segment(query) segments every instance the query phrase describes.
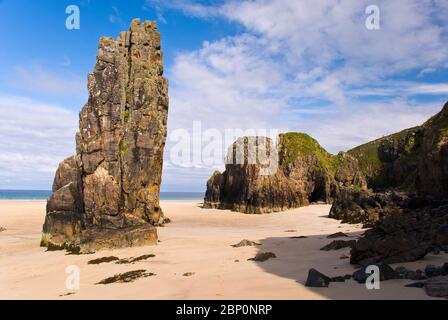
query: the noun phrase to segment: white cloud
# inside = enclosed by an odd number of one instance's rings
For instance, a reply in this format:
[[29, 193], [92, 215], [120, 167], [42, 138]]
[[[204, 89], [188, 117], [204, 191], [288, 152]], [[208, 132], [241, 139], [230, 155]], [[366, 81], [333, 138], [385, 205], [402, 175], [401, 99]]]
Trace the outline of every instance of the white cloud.
[[[147, 0], [147, 7], [155, 10], [160, 20], [166, 22], [163, 10], [180, 9], [187, 15], [203, 18], [221, 18], [242, 25], [244, 29], [236, 35], [205, 43], [199, 50], [178, 54], [172, 67], [167, 71], [170, 82], [170, 104], [169, 127], [170, 132], [180, 128], [192, 131], [193, 121], [202, 120], [203, 130], [214, 128], [222, 132], [226, 129], [273, 129], [308, 132], [332, 152], [344, 150], [375, 138], [420, 124], [441, 108], [444, 101], [417, 104], [411, 99], [416, 93], [432, 98], [448, 94], [447, 83], [424, 83], [420, 80], [400, 79], [403, 73], [415, 72], [415, 78], [425, 75], [425, 79], [446, 65], [448, 50], [446, 45], [448, 32], [446, 20], [442, 13], [447, 11], [447, 2], [443, 0], [427, 2], [412, 0], [380, 0], [376, 3], [381, 9], [381, 30], [371, 32], [365, 28], [365, 8], [372, 2], [365, 0], [312, 0], [292, 1], [288, 0], [218, 1], [204, 2]], [[74, 136], [77, 126], [77, 116], [63, 109], [20, 98], [0, 96], [0, 128], [2, 153], [0, 157], [0, 179], [5, 183], [50, 185], [56, 165], [67, 156], [74, 153]], [[85, 80], [71, 75], [60, 77], [35, 65], [18, 68], [9, 82], [24, 90], [66, 96], [78, 96], [85, 93]], [[169, 152], [174, 143], [169, 141], [166, 147], [164, 177], [164, 189], [195, 188], [203, 188], [214, 167], [183, 168], [170, 163]], [[116, 8], [112, 8], [111, 22], [119, 22], [120, 15]], [[367, 98], [381, 97], [375, 102], [365, 102]]]
[[50, 189], [55, 171], [60, 161], [75, 153], [75, 134], [78, 124], [78, 116], [74, 113], [57, 106], [52, 106], [30, 99], [21, 97], [0, 95], [0, 137], [0, 147], [2, 151], [0, 155], [0, 189], [26, 188], [31, 189]]
[[428, 74], [432, 73], [436, 71], [436, 68], [425, 68], [423, 69], [422, 69], [419, 73], [417, 77], [420, 78], [426, 75], [427, 74]]
[[47, 70], [40, 65], [33, 64], [35, 65], [23, 66], [17, 66], [14, 73], [3, 79], [9, 85], [19, 88], [23, 91], [42, 93], [60, 97], [62, 96], [69, 97], [84, 97], [87, 91], [86, 88], [86, 81], [79, 76], [69, 72], [65, 72], [61, 74], [54, 73]]
[[434, 95], [439, 96], [448, 95], [448, 83], [430, 83], [407, 81], [383, 81], [377, 85], [367, 86], [360, 88], [350, 90], [350, 94], [355, 97], [360, 96], [367, 96], [390, 97], [394, 98], [398, 96], [402, 96], [403, 97], [407, 96], [424, 95], [429, 96]]
[[333, 153], [344, 151], [372, 140], [409, 128], [422, 124], [433, 115], [441, 110], [443, 105], [439, 103], [429, 103], [413, 105], [401, 100], [396, 100], [385, 103], [359, 103], [355, 106], [351, 106], [346, 108], [330, 111], [325, 115], [320, 114], [311, 119], [305, 119], [292, 125], [296, 130], [308, 133], [314, 137], [329, 151]]
[[123, 20], [121, 16], [121, 14], [119, 10], [116, 6], [112, 6], [112, 11], [114, 12], [110, 14], [108, 18], [109, 22], [115, 24], [123, 24]]
[[149, 11], [153, 9], [160, 13], [165, 10], [170, 9], [182, 10], [184, 14], [191, 16], [203, 18], [209, 18], [213, 16], [217, 16], [221, 15], [221, 9], [218, 5], [224, 1], [214, 1], [214, 4], [202, 4], [201, 1], [179, 0], [172, 0], [168, 1], [164, 0], [146, 0], [142, 8]]
[[[259, 53], [264, 48], [256, 42], [259, 40], [246, 34], [240, 37], [228, 38], [212, 43], [205, 43], [203, 48], [196, 52], [179, 55], [169, 73], [172, 88], [170, 92], [172, 110], [171, 125], [178, 126], [179, 121], [184, 126], [191, 126], [192, 119], [207, 119], [206, 126], [216, 128], [233, 128], [236, 124], [238, 128], [252, 128], [256, 126], [267, 126], [266, 120], [276, 114], [280, 107], [279, 100], [272, 98], [277, 95], [276, 88], [273, 84], [281, 81], [282, 74], [267, 56], [264, 60]], [[252, 121], [238, 121], [248, 118]]]
[[442, 62], [446, 57], [448, 48], [444, 45], [443, 36], [446, 26], [445, 20], [440, 21], [443, 25], [436, 25], [432, 20], [442, 16], [441, 12], [446, 12], [446, 1], [440, 0], [429, 2], [414, 0], [380, 0], [376, 2], [381, 11], [381, 31], [372, 31], [365, 29], [365, 20], [367, 16], [364, 11], [371, 1], [365, 0], [353, 0], [343, 1], [335, 0], [317, 1], [313, 0], [291, 1], [287, 0], [219, 1], [212, 5], [183, 0], [171, 1], [147, 0], [148, 5], [156, 3], [159, 8], [182, 10], [186, 14], [198, 17], [221, 17], [243, 24], [249, 32], [257, 34], [270, 41], [271, 45], [287, 51], [289, 60], [303, 69], [310, 61], [324, 65], [333, 63], [335, 59], [349, 59], [349, 64], [379, 63], [383, 71], [392, 72], [426, 64], [430, 66]]
[[439, 95], [441, 94], [448, 95], [448, 83], [441, 83], [437, 84], [418, 84], [413, 87], [417, 93], [426, 94], [434, 94]]
[[[442, 107], [444, 101], [417, 105], [411, 101], [414, 95], [440, 96], [448, 93], [446, 83], [425, 83], [409, 80], [393, 80], [398, 76], [416, 70], [427, 76], [445, 66], [448, 55], [446, 22], [434, 23], [441, 16], [439, 12], [447, 2], [435, 1], [430, 4], [416, 0], [396, 1], [376, 1], [381, 10], [382, 23], [379, 32], [365, 29], [365, 9], [370, 1], [317, 1], [313, 0], [293, 1], [285, 0], [219, 1], [211, 5], [188, 1], [161, 2], [152, 0], [147, 3], [157, 4], [159, 10], [179, 9], [188, 15], [203, 18], [223, 18], [243, 25], [245, 29], [236, 35], [213, 42], [205, 42], [200, 50], [179, 54], [169, 72], [170, 82], [170, 131], [180, 128], [190, 130], [193, 121], [201, 120], [204, 127], [216, 128], [222, 131], [227, 128], [273, 128], [310, 133], [332, 152], [344, 150], [378, 137], [420, 124]], [[181, 174], [182, 168], [171, 166], [164, 171], [169, 185], [189, 183], [191, 178]], [[202, 185], [212, 170], [194, 169], [196, 185]], [[366, 103], [364, 97], [382, 97], [376, 102]], [[168, 142], [167, 151], [173, 145]]]

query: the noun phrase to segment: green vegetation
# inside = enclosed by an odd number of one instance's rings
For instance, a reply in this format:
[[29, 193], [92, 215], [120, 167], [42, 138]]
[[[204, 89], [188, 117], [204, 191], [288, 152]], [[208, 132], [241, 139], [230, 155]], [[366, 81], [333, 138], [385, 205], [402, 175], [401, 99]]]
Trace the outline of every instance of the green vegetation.
[[382, 163], [379, 157], [378, 149], [381, 141], [377, 140], [360, 146], [347, 152], [358, 159], [359, 164], [362, 171], [363, 171], [369, 175], [374, 175], [378, 171], [382, 169]]
[[442, 128], [439, 130], [441, 141], [444, 138], [448, 137], [448, 128]]
[[337, 157], [329, 153], [323, 148], [322, 148], [318, 142], [307, 134], [292, 132], [280, 135], [281, 146], [286, 153], [286, 157], [283, 163], [285, 166], [295, 161], [300, 156], [304, 156], [313, 155], [317, 157], [319, 163], [317, 167], [330, 173], [334, 173], [339, 165], [339, 161]]
[[415, 163], [420, 144], [420, 127], [414, 127], [370, 142], [348, 151], [348, 153], [358, 159], [360, 169], [365, 173], [369, 183], [372, 187], [377, 188], [387, 187], [386, 182], [391, 180], [385, 176], [385, 168], [391, 164], [381, 158], [388, 152], [381, 148], [383, 147], [390, 148], [396, 152], [398, 152], [398, 157], [393, 161], [405, 162], [409, 171], [408, 174], [412, 176], [412, 164]]
[[435, 146], [441, 142], [445, 141], [448, 136], [448, 116], [443, 116], [445, 115], [438, 114], [432, 118], [426, 123], [425, 123], [423, 127], [434, 130], [433, 132], [437, 133], [438, 134], [437, 138], [434, 142]]
[[129, 111], [127, 109], [124, 113], [124, 122], [127, 123], [129, 119], [130, 115]]
[[122, 142], [124, 141], [121, 141], [119, 146], [120, 150], [121, 157], [122, 156], [124, 156], [127, 152], [128, 151], [128, 147]]
[[221, 175], [220, 171], [216, 170], [215, 170], [209, 180], [214, 182], [217, 177]]
[[151, 104], [153, 100], [153, 97], [148, 95], [148, 96], [145, 97], [145, 101], [147, 104]]
[[406, 154], [410, 154], [414, 149], [414, 148], [416, 145], [416, 139], [414, 135], [409, 136], [404, 147]]

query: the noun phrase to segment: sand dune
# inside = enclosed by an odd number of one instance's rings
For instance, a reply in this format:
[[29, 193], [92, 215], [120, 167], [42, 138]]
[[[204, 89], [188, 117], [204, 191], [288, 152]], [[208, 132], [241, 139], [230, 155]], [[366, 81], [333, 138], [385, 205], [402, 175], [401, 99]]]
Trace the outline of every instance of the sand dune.
[[[91, 255], [68, 255], [64, 252], [47, 252], [39, 246], [41, 228], [45, 214], [45, 201], [0, 201], [0, 225], [7, 230], [0, 232], [0, 299], [428, 299], [423, 289], [405, 288], [410, 280], [396, 280], [381, 282], [381, 290], [369, 290], [351, 280], [344, 283], [332, 283], [329, 288], [314, 289], [303, 286], [309, 268], [315, 268], [329, 276], [345, 275], [354, 271], [347, 259], [339, 259], [342, 254], [348, 255], [349, 249], [325, 252], [318, 249], [332, 241], [325, 236], [341, 231], [355, 238], [361, 233], [360, 225], [345, 225], [326, 217], [330, 207], [326, 205], [317, 205], [269, 215], [247, 215], [225, 211], [201, 209], [199, 202], [185, 201], [166, 201], [162, 203], [165, 213], [173, 222], [158, 230], [160, 243], [156, 246], [101, 251]], [[143, 269], [156, 275], [138, 279], [133, 282], [95, 285], [100, 281], [113, 275], [139, 269]], [[153, 253], [155, 257], [129, 264], [117, 264], [113, 262], [98, 264], [87, 264], [90, 260], [113, 255], [121, 259], [140, 256]], [[66, 290], [66, 268], [73, 265], [80, 269], [80, 290]], [[424, 267], [429, 263], [440, 265], [446, 261], [447, 255], [430, 255], [425, 260], [413, 263], [401, 264], [415, 269]], [[264, 262], [247, 261], [259, 252], [273, 252], [278, 257]], [[255, 241], [262, 245], [236, 248], [231, 246], [244, 239]], [[299, 236], [307, 236], [302, 239], [291, 239]], [[187, 277], [184, 273], [195, 273]]]

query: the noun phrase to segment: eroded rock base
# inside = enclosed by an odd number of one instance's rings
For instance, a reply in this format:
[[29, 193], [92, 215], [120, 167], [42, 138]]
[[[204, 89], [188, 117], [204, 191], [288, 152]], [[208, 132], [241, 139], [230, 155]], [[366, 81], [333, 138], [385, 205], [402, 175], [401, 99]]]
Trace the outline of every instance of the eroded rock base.
[[157, 244], [157, 230], [154, 226], [148, 225], [142, 225], [144, 226], [131, 227], [123, 229], [107, 229], [109, 230], [95, 228], [87, 229], [83, 231], [69, 242], [63, 235], [53, 235], [45, 233], [42, 235], [41, 246], [46, 247], [51, 251], [54, 250], [66, 250], [74, 254], [88, 254], [105, 248], [114, 249], [129, 247], [133, 247]]

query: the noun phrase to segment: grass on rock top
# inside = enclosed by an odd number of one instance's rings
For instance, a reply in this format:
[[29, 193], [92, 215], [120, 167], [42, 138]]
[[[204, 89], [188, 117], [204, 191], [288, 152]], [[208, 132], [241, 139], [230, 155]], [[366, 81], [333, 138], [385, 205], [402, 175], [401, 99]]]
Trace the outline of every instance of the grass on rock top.
[[289, 132], [291, 133], [280, 134], [281, 147], [286, 151], [286, 158], [283, 165], [287, 165], [294, 162], [299, 156], [316, 156], [319, 161], [319, 167], [331, 173], [335, 172], [338, 166], [339, 158], [329, 153], [314, 139], [307, 134], [303, 133]]
[[348, 151], [348, 153], [358, 159], [361, 170], [367, 175], [374, 187], [384, 187], [384, 163], [380, 157], [380, 147], [385, 143], [393, 145], [395, 149], [400, 151], [399, 158], [403, 161], [409, 163], [415, 162], [415, 158], [420, 145], [419, 136], [420, 127], [413, 127], [415, 128], [406, 129], [397, 133], [387, 136], [378, 139], [357, 147]]

